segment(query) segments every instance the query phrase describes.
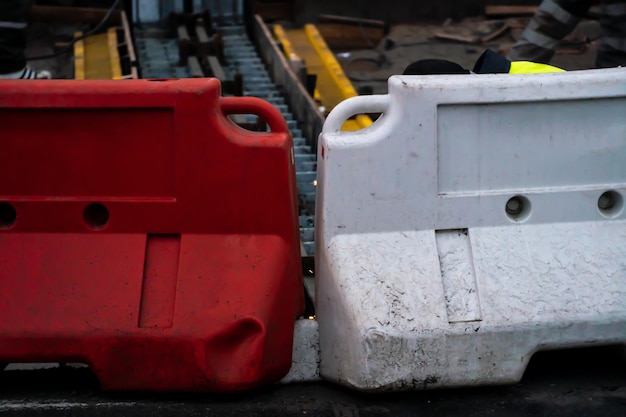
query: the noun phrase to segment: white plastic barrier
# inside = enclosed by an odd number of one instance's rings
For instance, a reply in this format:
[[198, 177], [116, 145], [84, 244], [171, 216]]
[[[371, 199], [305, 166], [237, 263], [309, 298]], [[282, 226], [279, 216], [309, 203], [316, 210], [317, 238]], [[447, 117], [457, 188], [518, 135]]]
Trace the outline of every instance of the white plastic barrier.
[[[319, 323], [322, 377], [363, 390], [404, 390], [473, 385], [513, 383], [520, 379], [532, 354], [539, 350], [626, 342], [626, 216], [623, 211], [626, 186], [626, 68], [534, 75], [393, 76], [389, 81], [389, 95], [356, 97], [339, 104], [328, 117], [319, 142], [316, 235], [316, 308]], [[346, 117], [363, 112], [384, 112], [383, 116], [369, 128], [354, 132], [339, 132]]]
[[319, 370], [319, 347], [318, 324], [316, 320], [310, 319], [300, 319], [295, 321], [294, 336], [292, 356], [292, 365], [290, 371], [280, 382], [284, 384], [320, 381]]

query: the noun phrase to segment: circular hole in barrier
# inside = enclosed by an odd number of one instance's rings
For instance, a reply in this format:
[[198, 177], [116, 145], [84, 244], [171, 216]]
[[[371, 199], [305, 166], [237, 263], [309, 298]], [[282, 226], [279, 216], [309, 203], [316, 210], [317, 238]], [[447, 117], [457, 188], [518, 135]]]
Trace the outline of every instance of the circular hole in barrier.
[[107, 225], [110, 216], [107, 208], [103, 204], [97, 203], [92, 203], [87, 206], [84, 211], [83, 214], [84, 219], [88, 227], [94, 230], [99, 230], [103, 228]]
[[9, 203], [5, 202], [0, 202], [0, 229], [9, 229], [15, 224], [17, 215], [15, 208]]
[[526, 197], [518, 195], [511, 198], [506, 202], [505, 209], [506, 213], [510, 220], [516, 222], [520, 222], [524, 221], [529, 218], [531, 211], [531, 203]]
[[614, 217], [618, 215], [622, 212], [624, 204], [623, 198], [620, 193], [613, 190], [609, 190], [601, 194], [598, 200], [597, 205], [600, 212], [603, 216], [608, 217]]

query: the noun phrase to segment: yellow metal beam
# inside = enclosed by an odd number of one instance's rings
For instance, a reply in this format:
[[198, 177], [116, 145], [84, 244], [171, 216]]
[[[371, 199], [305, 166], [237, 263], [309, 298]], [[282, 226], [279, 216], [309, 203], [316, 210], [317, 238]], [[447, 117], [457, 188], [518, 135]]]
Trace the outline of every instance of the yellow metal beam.
[[315, 26], [311, 24], [307, 24], [305, 27], [306, 36], [320, 58], [322, 63], [330, 75], [336, 87], [344, 99], [356, 96], [357, 93], [349, 80], [345, 75], [340, 65]]
[[110, 71], [111, 75], [111, 79], [117, 80], [122, 79], [121, 62], [118, 49], [117, 31], [116, 28], [109, 28], [107, 32], [107, 36], [109, 55]]
[[356, 122], [359, 127], [358, 129], [349, 129], [352, 130], [356, 130], [364, 128], [369, 126], [373, 124], [373, 122], [369, 116], [363, 115], [357, 115], [355, 119]]
[[[282, 46], [283, 52], [287, 58], [291, 61], [302, 61], [303, 59], [297, 54], [295, 49], [284, 28], [281, 25], [277, 24], [274, 27], [274, 36], [279, 42]], [[322, 102], [321, 96], [318, 88], [315, 88], [313, 97], [318, 103]]]
[[[317, 76], [317, 80], [314, 98], [329, 111], [342, 101], [346, 99], [357, 95], [356, 91], [332, 52], [315, 26], [310, 24], [301, 29], [285, 29], [279, 25], [274, 25], [274, 33], [278, 41], [282, 43], [285, 54], [289, 59], [303, 59], [308, 72]], [[354, 119], [348, 121], [343, 125], [343, 130], [357, 130], [371, 125], [372, 121], [368, 116], [360, 115]]]
[[[320, 33], [313, 24], [308, 24], [304, 26], [306, 34], [333, 80], [337, 87], [342, 93], [344, 99], [357, 96], [358, 94], [350, 81], [345, 74], [341, 66], [328, 46]], [[343, 130], [356, 130], [372, 125], [372, 120], [368, 116], [360, 115], [355, 118], [357, 127], [356, 129], [348, 128], [350, 124], [344, 125]]]
[[[77, 41], [74, 45], [74, 63], [75, 71], [74, 78], [78, 80], [95, 79], [112, 79], [117, 80], [122, 79], [122, 75], [120, 59], [118, 49], [117, 34], [115, 28], [111, 28], [105, 33], [89, 36], [87, 38]], [[78, 32], [74, 35], [78, 37], [82, 36], [82, 32]]]
[[284, 29], [281, 25], [277, 24], [274, 27], [274, 35], [279, 42], [282, 46], [285, 56], [290, 60], [299, 60], [300, 58], [295, 51], [292, 44], [287, 35]]
[[[75, 69], [74, 74], [74, 78], [77, 80], [85, 80], [85, 51], [84, 40], [81, 39], [75, 42], [74, 47], [74, 65]], [[75, 37], [79, 38], [82, 36], [82, 32], [76, 32]]]

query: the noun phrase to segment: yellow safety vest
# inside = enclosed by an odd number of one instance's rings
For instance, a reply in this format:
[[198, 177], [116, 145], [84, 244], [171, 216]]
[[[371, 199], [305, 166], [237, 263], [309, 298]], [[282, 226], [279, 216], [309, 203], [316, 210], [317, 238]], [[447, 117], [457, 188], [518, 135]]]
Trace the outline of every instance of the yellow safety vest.
[[511, 61], [493, 51], [488, 49], [480, 56], [472, 72], [480, 74], [497, 73], [520, 74], [552, 73], [559, 72], [564, 72], [564, 70], [550, 65], [525, 61]]
[[527, 61], [512, 61], [510, 65], [509, 74], [529, 74], [544, 73], [565, 72], [565, 70], [549, 65], [545, 64], [541, 64]]

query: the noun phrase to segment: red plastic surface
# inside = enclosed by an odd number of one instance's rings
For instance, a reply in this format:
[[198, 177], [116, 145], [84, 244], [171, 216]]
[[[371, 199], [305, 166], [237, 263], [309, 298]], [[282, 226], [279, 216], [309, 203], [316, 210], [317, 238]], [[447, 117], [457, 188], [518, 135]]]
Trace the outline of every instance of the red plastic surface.
[[[303, 299], [292, 140], [283, 117], [272, 105], [256, 98], [221, 98], [218, 80], [152, 81], [64, 81], [0, 82], [0, 362], [84, 362], [91, 366], [105, 390], [230, 391], [246, 389], [277, 380], [288, 372], [291, 362], [294, 319], [303, 311]], [[272, 133], [249, 132], [234, 125], [224, 114], [253, 113], [265, 118]]]

